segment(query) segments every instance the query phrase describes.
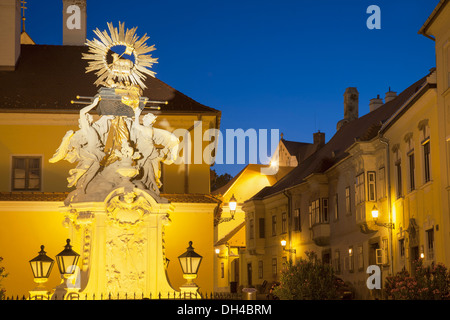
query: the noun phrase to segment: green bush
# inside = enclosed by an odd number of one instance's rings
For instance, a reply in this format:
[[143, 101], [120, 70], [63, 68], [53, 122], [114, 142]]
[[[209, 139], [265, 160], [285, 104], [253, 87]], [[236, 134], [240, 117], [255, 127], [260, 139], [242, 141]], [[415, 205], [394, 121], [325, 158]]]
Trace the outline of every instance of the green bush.
[[306, 252], [307, 259], [300, 258], [297, 264], [293, 264], [291, 260], [287, 264], [285, 270], [281, 272], [280, 281], [280, 285], [274, 289], [274, 295], [282, 300], [330, 300], [339, 298], [338, 280], [335, 276], [333, 268], [328, 264], [324, 264], [319, 260], [314, 252]]

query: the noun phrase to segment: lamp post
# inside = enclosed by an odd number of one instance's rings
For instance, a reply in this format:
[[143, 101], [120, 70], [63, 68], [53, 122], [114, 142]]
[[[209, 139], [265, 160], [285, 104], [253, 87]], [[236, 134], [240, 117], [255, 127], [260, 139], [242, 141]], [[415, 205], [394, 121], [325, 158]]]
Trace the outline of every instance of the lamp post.
[[66, 239], [66, 244], [63, 251], [60, 252], [56, 257], [56, 259], [61, 276], [62, 280], [61, 284], [56, 288], [55, 293], [55, 299], [62, 296], [64, 297], [64, 300], [72, 299], [77, 296], [77, 292], [80, 288], [72, 284], [74, 279], [75, 273], [77, 269], [77, 263], [80, 255], [72, 250], [72, 246], [70, 244], [70, 239]]
[[371, 212], [372, 213], [372, 217], [376, 225], [384, 227], [390, 229], [395, 229], [395, 225], [392, 223], [382, 223], [378, 222], [378, 218], [379, 214], [378, 208], [374, 205]]
[[37, 284], [36, 288], [30, 291], [29, 290], [30, 295], [30, 299], [35, 300], [39, 299], [42, 300], [47, 299], [49, 293], [47, 289], [45, 288], [44, 283], [47, 282], [54, 264], [54, 260], [47, 256], [44, 250], [44, 245], [41, 245], [41, 249], [39, 253], [36, 257], [29, 261], [33, 274], [34, 280]]
[[198, 292], [199, 287], [192, 281], [197, 278], [197, 274], [202, 260], [202, 256], [195, 252], [192, 246], [192, 241], [189, 241], [189, 246], [187, 249], [187, 251], [178, 257], [183, 273], [183, 278], [187, 280], [187, 281], [184, 285], [180, 287], [181, 291], [183, 295], [189, 294], [189, 298], [197, 298]]

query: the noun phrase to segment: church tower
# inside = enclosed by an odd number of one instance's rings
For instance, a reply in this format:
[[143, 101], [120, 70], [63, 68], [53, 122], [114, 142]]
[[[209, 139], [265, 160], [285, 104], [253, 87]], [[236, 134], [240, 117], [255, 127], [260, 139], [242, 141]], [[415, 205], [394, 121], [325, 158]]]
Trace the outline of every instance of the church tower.
[[20, 35], [21, 29], [20, 1], [16, 0], [5, 0], [0, 2], [0, 21], [1, 25], [0, 32], [0, 41], [2, 49], [0, 52], [0, 70], [14, 70], [20, 54]]

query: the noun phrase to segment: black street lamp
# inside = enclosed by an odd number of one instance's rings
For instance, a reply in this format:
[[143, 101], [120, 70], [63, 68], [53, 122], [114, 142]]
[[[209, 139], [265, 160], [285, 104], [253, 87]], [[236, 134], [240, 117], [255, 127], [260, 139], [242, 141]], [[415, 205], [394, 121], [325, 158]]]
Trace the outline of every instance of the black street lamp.
[[44, 245], [41, 245], [41, 249], [39, 253], [36, 257], [29, 261], [33, 274], [35, 282], [39, 284], [45, 283], [48, 279], [54, 264], [54, 260], [46, 255], [46, 253], [44, 250]]
[[66, 239], [66, 244], [63, 251], [56, 255], [56, 259], [61, 276], [62, 280], [60, 285], [56, 287], [52, 300], [69, 300], [78, 299], [78, 292], [79, 288], [75, 286], [70, 281], [74, 279], [74, 275], [77, 269], [77, 263], [80, 256], [78, 253], [73, 250], [70, 244], [70, 239]]
[[44, 283], [47, 282], [51, 272], [54, 264], [54, 260], [46, 255], [46, 253], [44, 250], [44, 245], [41, 245], [41, 249], [39, 253], [36, 257], [29, 261], [31, 268], [33, 273], [34, 281], [37, 285], [34, 289], [30, 291], [30, 299], [37, 299], [41, 300], [48, 299], [49, 291], [45, 288]]
[[186, 252], [178, 257], [184, 275], [182, 276], [188, 281], [184, 286], [197, 286], [193, 281], [197, 276], [198, 270], [202, 260], [202, 256], [196, 253], [192, 245], [192, 241], [190, 241]]
[[70, 238], [65, 241], [67, 242], [63, 251], [62, 251], [57, 255], [56, 256], [57, 263], [58, 265], [59, 271], [63, 276], [67, 278], [74, 274], [76, 270], [76, 266], [80, 255], [74, 251], [73, 252], [72, 247], [70, 244]]

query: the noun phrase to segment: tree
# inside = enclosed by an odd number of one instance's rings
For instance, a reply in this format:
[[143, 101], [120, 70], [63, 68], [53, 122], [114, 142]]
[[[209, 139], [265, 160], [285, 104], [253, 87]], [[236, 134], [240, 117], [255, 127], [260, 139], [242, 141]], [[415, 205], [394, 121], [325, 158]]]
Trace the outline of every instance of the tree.
[[322, 263], [318, 258], [315, 252], [310, 251], [306, 253], [307, 259], [300, 258], [299, 262], [294, 264], [289, 260], [284, 271], [282, 271], [280, 279], [280, 285], [274, 289], [274, 295], [282, 300], [331, 300], [339, 298], [339, 287], [341, 284], [335, 274], [331, 265]]
[[211, 191], [217, 190], [219, 188], [225, 185], [233, 178], [230, 174], [226, 173], [219, 175], [218, 175], [216, 171], [211, 169], [210, 172]]

